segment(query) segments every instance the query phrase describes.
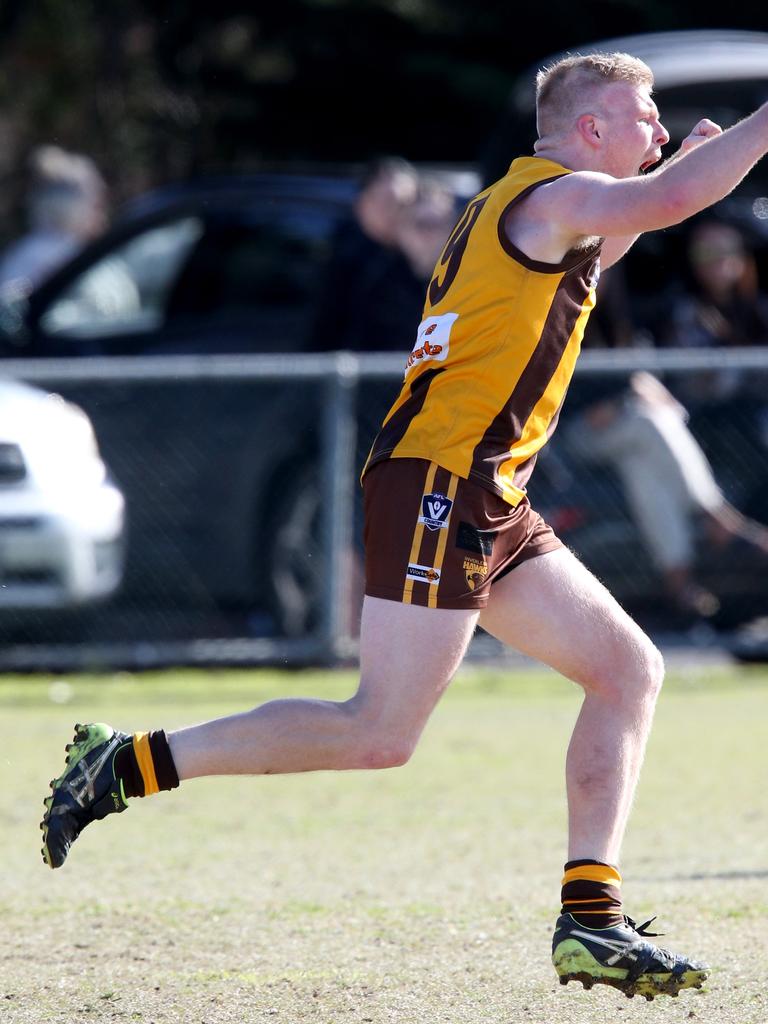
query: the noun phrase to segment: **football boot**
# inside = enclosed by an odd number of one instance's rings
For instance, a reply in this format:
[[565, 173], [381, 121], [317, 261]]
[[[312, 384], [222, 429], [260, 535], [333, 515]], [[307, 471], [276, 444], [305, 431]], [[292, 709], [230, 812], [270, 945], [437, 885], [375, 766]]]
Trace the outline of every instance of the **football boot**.
[[76, 725], [73, 743], [68, 745], [65, 771], [50, 783], [51, 795], [44, 799], [45, 813], [40, 826], [43, 833], [42, 857], [51, 869], [59, 868], [65, 861], [72, 844], [91, 821], [126, 810], [127, 802], [121, 780], [115, 777], [114, 761], [117, 751], [127, 742], [131, 742], [131, 735], [113, 730], [107, 723]]
[[646, 940], [659, 934], [647, 931], [655, 918], [638, 925], [626, 915], [622, 923], [611, 927], [595, 929], [579, 924], [571, 914], [562, 914], [557, 922], [553, 939], [552, 960], [562, 985], [572, 980], [581, 981], [584, 988], [589, 989], [595, 984], [605, 984], [617, 988], [630, 998], [637, 994], [651, 1000], [658, 995], [677, 996], [680, 990], [691, 987], [700, 988], [707, 977], [708, 966], [654, 945]]

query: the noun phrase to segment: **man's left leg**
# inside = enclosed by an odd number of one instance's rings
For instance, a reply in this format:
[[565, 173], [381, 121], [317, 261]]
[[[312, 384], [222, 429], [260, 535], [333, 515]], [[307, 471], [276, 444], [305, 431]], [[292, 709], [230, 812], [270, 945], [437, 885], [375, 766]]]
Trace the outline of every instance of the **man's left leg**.
[[294, 697], [270, 701], [246, 712], [212, 720], [171, 733], [126, 734], [100, 722], [77, 726], [74, 743], [69, 745], [65, 771], [51, 782], [43, 822], [43, 860], [52, 868], [61, 867], [82, 830], [93, 821], [126, 809], [129, 798], [146, 796], [178, 786], [179, 781], [207, 775], [276, 774], [325, 770], [376, 769], [398, 766], [407, 762], [433, 709], [461, 661], [476, 624], [478, 610], [430, 608], [367, 596], [364, 602], [361, 627], [361, 673], [358, 691], [345, 702]]
[[596, 578], [565, 548], [524, 561], [492, 586], [489, 604], [481, 614], [479, 625], [508, 645], [553, 667], [585, 689], [584, 701], [568, 749], [566, 772], [569, 815], [569, 857], [563, 882], [563, 912], [554, 935], [553, 960], [563, 983], [577, 977], [587, 988], [597, 981], [613, 985], [629, 995], [677, 994], [680, 988], [700, 985], [706, 976], [704, 966], [654, 947], [642, 937], [648, 933], [628, 922], [622, 911], [618, 865], [622, 841], [663, 676], [663, 661], [657, 649]]

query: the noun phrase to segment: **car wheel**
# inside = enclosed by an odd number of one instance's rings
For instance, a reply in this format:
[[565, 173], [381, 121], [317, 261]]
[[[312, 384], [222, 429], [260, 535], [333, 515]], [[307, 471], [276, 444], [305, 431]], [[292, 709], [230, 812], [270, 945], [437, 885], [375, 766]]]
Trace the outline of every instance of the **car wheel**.
[[258, 538], [259, 546], [270, 545], [265, 559], [259, 559], [267, 568], [271, 611], [280, 635], [292, 637], [304, 636], [316, 629], [320, 621], [324, 561], [321, 538], [321, 486], [318, 469], [312, 465], [281, 473], [272, 491], [275, 496], [266, 519], [266, 529]]

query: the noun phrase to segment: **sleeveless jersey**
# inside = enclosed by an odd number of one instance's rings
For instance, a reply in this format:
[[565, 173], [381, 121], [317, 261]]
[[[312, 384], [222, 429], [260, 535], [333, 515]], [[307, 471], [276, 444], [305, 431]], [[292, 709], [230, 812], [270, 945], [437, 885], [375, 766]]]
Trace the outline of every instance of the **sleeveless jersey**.
[[447, 241], [430, 283], [417, 340], [407, 360], [404, 384], [374, 443], [365, 468], [388, 458], [406, 457], [430, 460], [463, 478], [470, 478], [516, 506], [522, 499], [538, 453], [553, 432], [571, 378], [586, 323], [592, 307], [599, 270], [600, 239], [589, 248], [570, 251], [559, 265], [531, 260], [510, 242], [503, 227], [507, 213], [535, 188], [570, 172], [564, 166], [535, 156], [515, 159], [505, 177], [471, 200]]

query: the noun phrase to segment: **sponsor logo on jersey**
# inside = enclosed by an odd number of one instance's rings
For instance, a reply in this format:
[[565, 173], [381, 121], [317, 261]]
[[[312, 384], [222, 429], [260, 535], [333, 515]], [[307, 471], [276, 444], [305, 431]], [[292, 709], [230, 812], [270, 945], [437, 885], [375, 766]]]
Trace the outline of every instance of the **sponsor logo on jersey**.
[[406, 579], [410, 579], [416, 581], [425, 582], [431, 585], [437, 585], [440, 581], [440, 572], [433, 567], [409, 563], [406, 575]]
[[451, 330], [458, 317], [457, 313], [447, 313], [427, 318], [421, 323], [417, 332], [417, 338], [406, 363], [405, 376], [416, 363], [433, 360], [443, 361], [448, 357]]
[[474, 590], [483, 583], [488, 573], [488, 566], [486, 562], [470, 557], [465, 557], [463, 561], [463, 568], [468, 586], [470, 590]]
[[422, 510], [417, 522], [424, 525], [430, 530], [434, 531], [447, 528], [449, 515], [454, 501], [439, 493], [431, 493], [423, 496], [422, 501]]

